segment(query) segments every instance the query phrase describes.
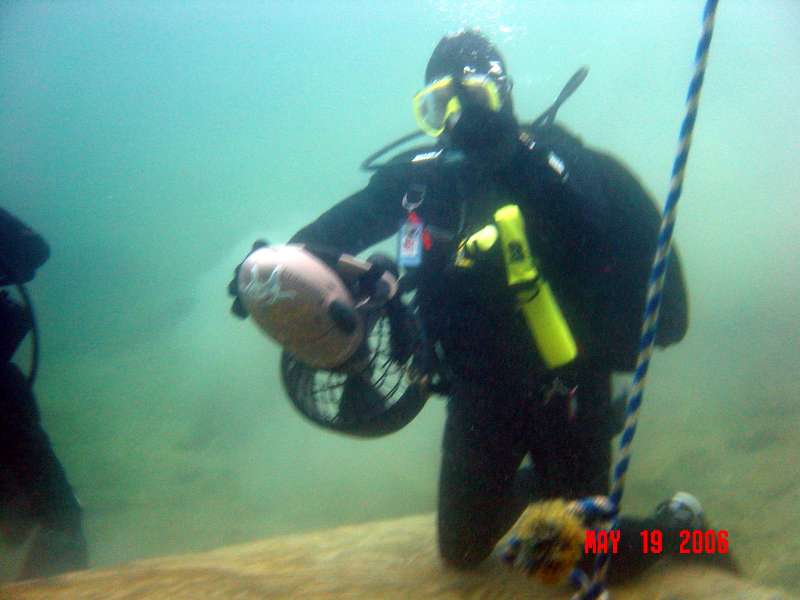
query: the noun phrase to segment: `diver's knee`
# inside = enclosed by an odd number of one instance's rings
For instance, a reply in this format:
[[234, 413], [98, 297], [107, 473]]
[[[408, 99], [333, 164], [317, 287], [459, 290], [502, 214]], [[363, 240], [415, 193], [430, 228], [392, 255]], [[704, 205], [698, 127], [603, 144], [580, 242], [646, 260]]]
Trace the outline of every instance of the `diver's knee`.
[[469, 570], [477, 568], [491, 553], [492, 547], [487, 544], [467, 543], [456, 543], [440, 540], [439, 545], [439, 553], [442, 560], [446, 566], [458, 570]]

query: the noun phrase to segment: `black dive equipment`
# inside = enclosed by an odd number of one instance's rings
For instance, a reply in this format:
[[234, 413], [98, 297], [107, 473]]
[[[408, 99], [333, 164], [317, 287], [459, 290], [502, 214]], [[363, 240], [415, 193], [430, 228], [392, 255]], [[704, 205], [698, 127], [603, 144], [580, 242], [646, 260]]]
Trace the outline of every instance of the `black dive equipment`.
[[414, 313], [403, 304], [397, 281], [398, 267], [389, 257], [378, 254], [365, 261], [349, 255], [292, 244], [280, 246], [261, 245], [242, 262], [236, 273], [237, 293], [242, 305], [258, 327], [283, 348], [281, 359], [281, 378], [291, 402], [300, 413], [315, 424], [330, 430], [359, 437], [376, 437], [395, 432], [409, 423], [422, 409], [428, 397], [426, 370], [422, 369], [421, 334]]
[[379, 437], [399, 431], [414, 419], [424, 406], [429, 394], [427, 379], [413, 357], [402, 364], [390, 352], [390, 318], [382, 309], [377, 315], [361, 353], [364, 360], [357, 369], [324, 370], [311, 367], [286, 350], [281, 353], [281, 374], [284, 386], [295, 408], [304, 416], [319, 426], [340, 433], [363, 438]]
[[[31, 299], [24, 285], [17, 283], [13, 284], [22, 300], [22, 305], [13, 300], [5, 290], [0, 291], [0, 321], [3, 325], [3, 329], [0, 333], [0, 359], [4, 362], [9, 361], [26, 335], [30, 332], [32, 336], [31, 345], [31, 360], [30, 369], [27, 377], [28, 385], [32, 387], [35, 381], [38, 371], [40, 350], [39, 339], [39, 332]], [[14, 281], [13, 272], [0, 257], [0, 268], [3, 274], [0, 278], [0, 285], [10, 285], [6, 282]]]

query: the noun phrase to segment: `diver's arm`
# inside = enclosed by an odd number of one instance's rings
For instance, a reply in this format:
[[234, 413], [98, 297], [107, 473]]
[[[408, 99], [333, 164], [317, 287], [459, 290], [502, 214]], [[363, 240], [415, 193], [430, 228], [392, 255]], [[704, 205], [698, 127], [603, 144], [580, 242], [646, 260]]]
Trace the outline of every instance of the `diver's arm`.
[[294, 235], [288, 242], [308, 244], [312, 250], [316, 246], [334, 249], [339, 252], [355, 255], [393, 234], [397, 229], [405, 214], [401, 201], [408, 183], [400, 168], [385, 168], [375, 174], [371, 179], [367, 187], [343, 200]]
[[[342, 254], [355, 255], [392, 234], [398, 227], [402, 213], [402, 196], [405, 186], [398, 168], [383, 168], [372, 177], [367, 187], [340, 202], [291, 237], [287, 243], [305, 245], [308, 250], [335, 270]], [[236, 316], [243, 319], [249, 315], [239, 296], [238, 280], [242, 262], [234, 270], [233, 279], [227, 284], [227, 291], [234, 299], [230, 311]], [[262, 240], [255, 240], [251, 253], [268, 244]]]
[[26, 283], [33, 278], [36, 270], [49, 258], [50, 250], [48, 245], [44, 239], [21, 221], [0, 207], [0, 286], [15, 283]]

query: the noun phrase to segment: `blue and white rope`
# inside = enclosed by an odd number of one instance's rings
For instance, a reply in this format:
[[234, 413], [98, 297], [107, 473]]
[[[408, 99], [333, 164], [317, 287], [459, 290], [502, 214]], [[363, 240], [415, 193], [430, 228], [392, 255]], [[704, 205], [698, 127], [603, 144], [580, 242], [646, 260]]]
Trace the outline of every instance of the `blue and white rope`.
[[[704, 78], [718, 0], [707, 0], [704, 11], [702, 32], [695, 55], [695, 71], [687, 93], [686, 113], [680, 129], [678, 149], [673, 165], [669, 193], [662, 212], [662, 218], [657, 247], [649, 280], [636, 368], [627, 399], [625, 427], [620, 441], [619, 458], [614, 470], [612, 488], [607, 502], [592, 506], [595, 500], [586, 498], [584, 511], [610, 515], [611, 522], [610, 529], [617, 528], [619, 507], [623, 494], [625, 478], [630, 461], [632, 441], [636, 430], [647, 373], [654, 346], [663, 286], [669, 257], [678, 201], [680, 197], [699, 103], [700, 94]], [[572, 584], [581, 589], [573, 596], [573, 600], [588, 600], [608, 597], [605, 582], [610, 556], [605, 553], [598, 555], [591, 579], [579, 569], [575, 569], [571, 576]]]

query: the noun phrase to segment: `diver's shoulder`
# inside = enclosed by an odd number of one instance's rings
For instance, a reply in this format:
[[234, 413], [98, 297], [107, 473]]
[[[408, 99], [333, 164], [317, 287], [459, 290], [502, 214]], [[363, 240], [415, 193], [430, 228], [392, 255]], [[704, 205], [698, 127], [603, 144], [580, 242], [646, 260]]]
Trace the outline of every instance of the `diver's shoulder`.
[[404, 151], [393, 156], [384, 163], [380, 165], [376, 165], [373, 169], [376, 175], [384, 177], [398, 178], [413, 176], [413, 174], [421, 168], [426, 166], [435, 165], [443, 150], [441, 146], [431, 145], [420, 145]]
[[584, 143], [583, 139], [558, 122], [540, 127], [521, 128], [522, 135], [530, 136], [532, 152], [538, 153], [539, 162], [546, 164], [560, 176], [559, 180], [577, 193], [586, 196], [592, 203], [603, 205], [621, 200], [625, 202], [632, 198], [654, 201], [633, 169], [620, 158], [607, 150]]
[[533, 139], [540, 152], [546, 150], [559, 156], [566, 164], [605, 173], [621, 171], [632, 175], [633, 171], [624, 160], [609, 150], [591, 143], [585, 143], [583, 138], [560, 123], [553, 123], [545, 126], [535, 127], [530, 126], [520, 128], [524, 133]]
[[441, 170], [442, 165], [447, 160], [442, 156], [445, 151], [441, 146], [429, 145], [415, 147], [394, 156], [376, 169], [370, 180], [369, 187], [373, 190], [401, 189], [413, 184], [421, 184], [428, 180]]
[[622, 160], [605, 150], [585, 143], [581, 137], [559, 122], [536, 127], [530, 125], [520, 128], [520, 138], [529, 140], [529, 151], [547, 163], [562, 165], [566, 172], [579, 177], [586, 186], [592, 181], [596, 184], [601, 180], [632, 176], [632, 171]]
[[521, 125], [520, 130], [533, 138], [538, 142], [546, 145], [550, 144], [555, 145], [568, 145], [578, 147], [584, 147], [582, 138], [578, 135], [559, 122], [556, 122], [541, 126], [536, 126], [532, 123]]
[[443, 147], [433, 144], [416, 146], [392, 157], [382, 168], [392, 168], [396, 169], [411, 168], [429, 163], [436, 160], [440, 156], [443, 151]]
[[585, 145], [582, 138], [560, 123], [553, 123], [543, 126], [535, 126], [531, 124], [520, 126], [520, 137], [532, 153], [543, 155], [553, 155], [568, 163], [579, 162], [592, 155], [593, 151]]
[[518, 164], [523, 172], [534, 175], [540, 181], [544, 183], [564, 184], [571, 176], [572, 171], [576, 168], [582, 168], [582, 164], [586, 162], [588, 149], [584, 146], [581, 139], [566, 128], [558, 124], [549, 124], [545, 126], [534, 126], [530, 124], [521, 124], [518, 133], [518, 138], [522, 151], [517, 156]]

